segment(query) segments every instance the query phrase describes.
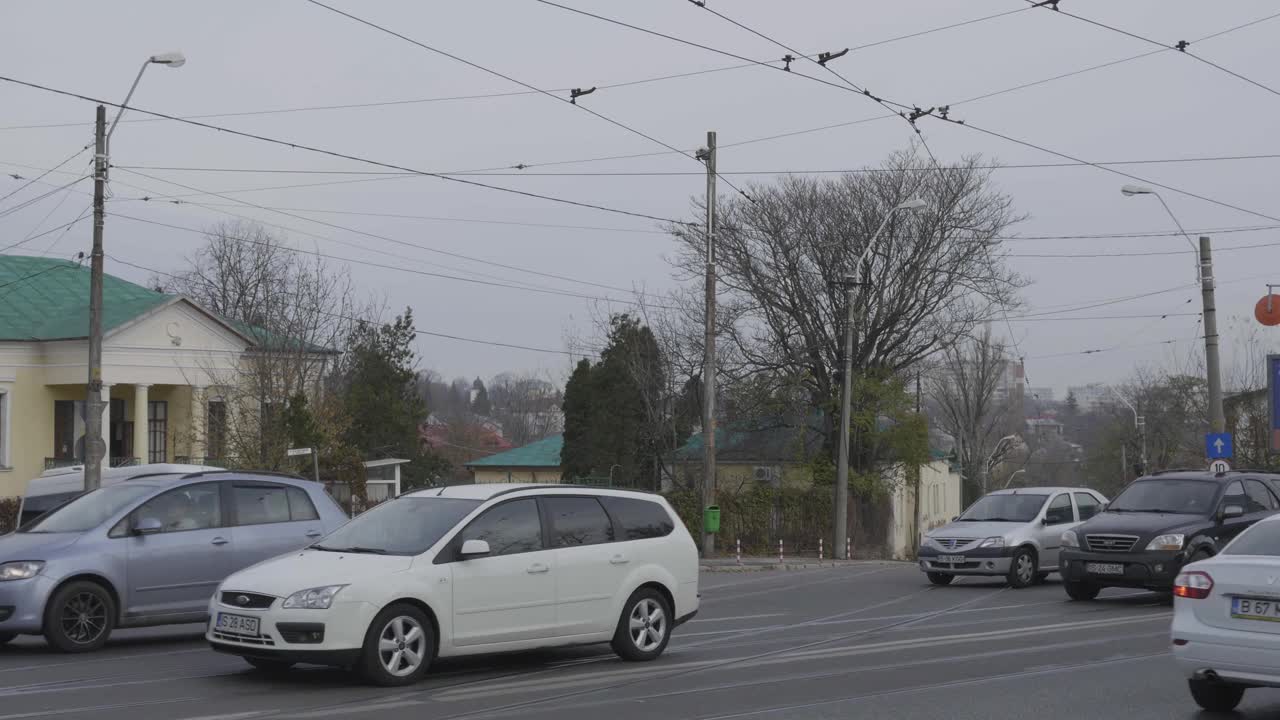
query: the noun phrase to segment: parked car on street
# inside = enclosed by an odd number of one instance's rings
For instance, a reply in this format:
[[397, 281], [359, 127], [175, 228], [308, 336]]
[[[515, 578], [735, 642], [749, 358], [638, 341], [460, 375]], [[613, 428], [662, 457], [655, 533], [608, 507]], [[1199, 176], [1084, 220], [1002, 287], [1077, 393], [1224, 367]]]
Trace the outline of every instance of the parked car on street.
[[1191, 695], [1199, 706], [1209, 711], [1228, 712], [1237, 707], [1247, 688], [1280, 687], [1280, 516], [1270, 516], [1244, 531], [1217, 556], [1184, 567], [1174, 582], [1174, 616], [1171, 632], [1173, 655], [1187, 677]]
[[1241, 471], [1216, 474], [1194, 471], [1169, 471], [1133, 480], [1098, 516], [1062, 535], [1062, 575], [1066, 592], [1074, 600], [1093, 600], [1105, 587], [1123, 587], [1170, 591], [1184, 565], [1214, 556], [1232, 539], [1255, 523], [1280, 509], [1280, 499], [1271, 487], [1278, 475]]
[[252, 472], [206, 471], [142, 476], [81, 494], [0, 539], [0, 645], [21, 634], [43, 634], [51, 646], [70, 653], [100, 649], [115, 628], [201, 622], [206, 618], [209, 598], [220, 582], [234, 571], [307, 545], [344, 524], [347, 518], [319, 484], [298, 478]]
[[1076, 487], [1033, 487], [995, 491], [979, 499], [951, 523], [927, 533], [918, 552], [919, 565], [931, 582], [937, 585], [947, 585], [958, 575], [1004, 576], [1013, 588], [1022, 588], [1043, 580], [1059, 567], [1059, 543], [1064, 531], [1093, 516], [1107, 500], [1094, 490]]
[[694, 616], [699, 607], [697, 545], [663, 497], [629, 491], [515, 484], [479, 484], [418, 491], [381, 504], [304, 551], [277, 558], [228, 577], [210, 601], [207, 639], [215, 650], [244, 657], [253, 667], [282, 672], [298, 662], [356, 668], [374, 685], [404, 685], [423, 678], [434, 658], [607, 642], [621, 658], [633, 661], [653, 660], [664, 652], [673, 628]]

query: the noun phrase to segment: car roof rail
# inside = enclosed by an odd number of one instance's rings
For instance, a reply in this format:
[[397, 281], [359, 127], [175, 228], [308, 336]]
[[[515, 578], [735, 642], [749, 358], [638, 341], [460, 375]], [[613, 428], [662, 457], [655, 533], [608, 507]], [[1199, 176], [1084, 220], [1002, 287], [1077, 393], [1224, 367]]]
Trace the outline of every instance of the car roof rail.
[[1155, 476], [1174, 473], [1185, 473], [1190, 472], [1208, 474], [1208, 471], [1197, 468], [1168, 468], [1149, 473], [1148, 476]]
[[218, 469], [216, 470], [209, 470], [199, 471], [183, 475], [183, 479], [203, 477], [207, 475], [222, 474], [231, 474], [254, 475], [277, 477], [299, 480], [309, 480], [297, 474], [277, 471], [257, 470], [242, 470]]
[[157, 477], [167, 477], [178, 476], [183, 478], [191, 476], [176, 472], [153, 472], [151, 473], [145, 473], [131, 476], [125, 479], [126, 482]]

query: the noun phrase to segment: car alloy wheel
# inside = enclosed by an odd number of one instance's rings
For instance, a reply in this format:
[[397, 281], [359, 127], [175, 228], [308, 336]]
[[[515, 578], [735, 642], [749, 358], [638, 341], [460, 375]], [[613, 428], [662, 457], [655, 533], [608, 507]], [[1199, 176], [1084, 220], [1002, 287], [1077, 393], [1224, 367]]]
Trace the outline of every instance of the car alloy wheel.
[[1028, 548], [1022, 548], [1017, 550], [1011, 560], [1011, 564], [1007, 579], [1009, 585], [1016, 589], [1028, 587], [1034, 583], [1038, 570], [1035, 556], [1032, 550]]
[[418, 621], [414, 618], [406, 616], [395, 616], [385, 625], [379, 636], [378, 649], [379, 658], [386, 671], [394, 677], [403, 678], [413, 674], [421, 667], [424, 659], [428, 656], [427, 635]]
[[107, 617], [108, 613], [106, 605], [98, 595], [92, 592], [84, 591], [74, 595], [65, 602], [59, 614], [59, 621], [63, 634], [72, 642], [79, 645], [90, 645], [97, 641], [107, 629]]
[[629, 618], [629, 635], [636, 648], [642, 652], [647, 653], [654, 651], [662, 644], [668, 629], [667, 619], [663, 608], [656, 602], [649, 598], [643, 598], [634, 606]]

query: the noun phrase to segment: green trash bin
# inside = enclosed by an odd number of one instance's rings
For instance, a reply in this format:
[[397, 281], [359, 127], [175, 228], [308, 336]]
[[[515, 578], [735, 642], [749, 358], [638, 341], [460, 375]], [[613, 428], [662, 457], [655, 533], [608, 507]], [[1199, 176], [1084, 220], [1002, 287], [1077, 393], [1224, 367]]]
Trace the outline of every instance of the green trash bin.
[[705, 508], [704, 513], [704, 531], [708, 533], [718, 533], [720, 530], [720, 507], [712, 505]]

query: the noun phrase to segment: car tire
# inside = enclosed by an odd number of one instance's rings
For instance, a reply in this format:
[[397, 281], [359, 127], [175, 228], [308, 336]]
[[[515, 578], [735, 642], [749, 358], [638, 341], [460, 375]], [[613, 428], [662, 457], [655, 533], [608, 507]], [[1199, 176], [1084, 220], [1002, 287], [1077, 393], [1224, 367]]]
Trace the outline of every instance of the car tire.
[[1035, 583], [1038, 584], [1042, 584], [1046, 582], [1050, 574], [1051, 573], [1045, 572], [1040, 572], [1036, 574]]
[[1188, 683], [1191, 694], [1196, 703], [1203, 709], [1210, 712], [1226, 713], [1234, 710], [1242, 700], [1245, 688], [1238, 685], [1194, 679], [1189, 679]]
[[13, 640], [17, 637], [17, 633], [0, 633], [0, 646], [4, 646]]
[[420, 681], [429, 668], [435, 654], [435, 637], [433, 627], [425, 612], [413, 605], [398, 603], [387, 607], [375, 617], [367, 631], [357, 670], [371, 684], [387, 687], [408, 685]]
[[68, 653], [78, 653], [96, 651], [105, 645], [115, 625], [117, 611], [113, 597], [101, 584], [89, 581], [77, 581], [66, 584], [57, 590], [47, 604], [43, 622], [43, 634], [49, 644], [57, 650]]
[[1095, 600], [1102, 589], [1095, 585], [1083, 582], [1078, 582], [1064, 581], [1063, 584], [1064, 589], [1071, 600], [1085, 602]]
[[1037, 560], [1034, 552], [1028, 548], [1019, 548], [1012, 557], [1007, 578], [1008, 585], [1012, 588], [1017, 589], [1025, 588], [1034, 584], [1037, 573]]
[[1200, 548], [1193, 553], [1188, 560], [1187, 564], [1207, 559], [1213, 557], [1213, 553], [1205, 548]]
[[272, 675], [285, 673], [293, 667], [295, 663], [287, 661], [262, 658], [245, 657], [246, 662], [256, 670], [263, 673]]
[[955, 576], [950, 574], [933, 572], [926, 573], [928, 579], [933, 585], [944, 586], [951, 584], [955, 578]]
[[625, 661], [639, 662], [655, 660], [663, 653], [669, 641], [673, 624], [672, 611], [665, 597], [654, 588], [640, 588], [632, 594], [625, 604], [617, 625], [611, 646], [615, 653]]

